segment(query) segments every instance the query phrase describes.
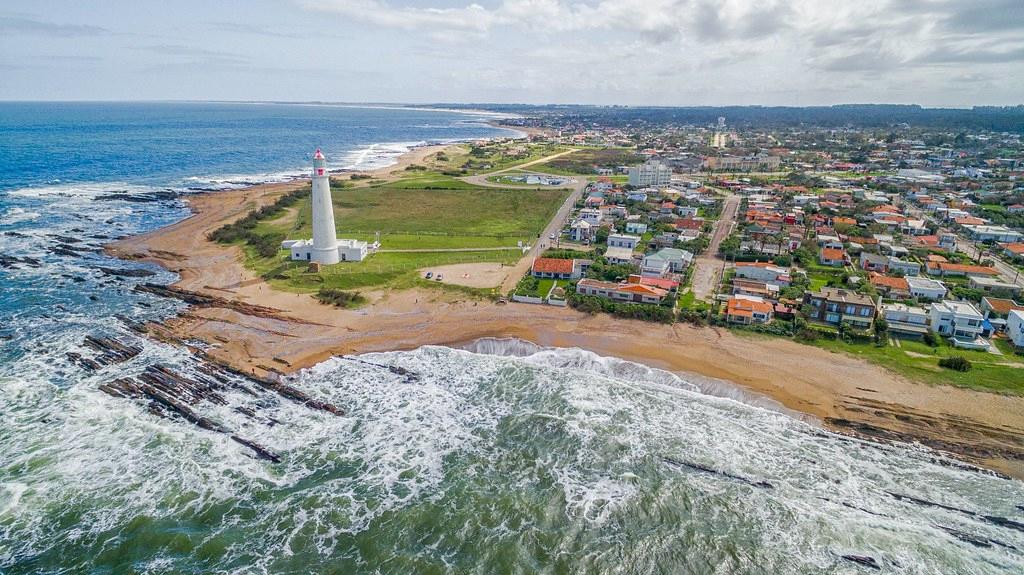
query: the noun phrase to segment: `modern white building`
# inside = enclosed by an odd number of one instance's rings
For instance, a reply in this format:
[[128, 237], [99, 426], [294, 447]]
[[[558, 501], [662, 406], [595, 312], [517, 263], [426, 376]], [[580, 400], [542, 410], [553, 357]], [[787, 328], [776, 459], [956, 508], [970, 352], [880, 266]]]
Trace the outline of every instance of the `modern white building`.
[[783, 287], [788, 287], [791, 282], [790, 269], [766, 263], [738, 262], [735, 265], [736, 278], [755, 280]]
[[626, 232], [630, 234], [643, 234], [647, 232], [648, 226], [646, 223], [636, 222], [627, 222], [625, 228]]
[[911, 296], [921, 299], [934, 300], [941, 300], [947, 295], [947, 289], [943, 283], [938, 281], [922, 277], [911, 276], [906, 279]]
[[326, 169], [326, 159], [319, 148], [313, 156], [312, 189], [311, 193], [313, 234], [312, 240], [287, 240], [282, 243], [282, 249], [289, 249], [291, 259], [318, 263], [325, 265], [335, 264], [341, 261], [362, 261], [367, 255], [369, 248], [368, 242], [351, 239], [338, 239], [335, 225], [335, 221], [330, 189], [329, 176]]
[[917, 337], [923, 336], [929, 330], [930, 312], [923, 307], [909, 306], [901, 303], [881, 304], [881, 315], [886, 320], [890, 332], [896, 334]]
[[1020, 233], [1003, 226], [979, 225], [981, 226], [965, 226], [968, 234], [973, 240], [980, 241], [993, 241], [1003, 243], [1009, 243], [1021, 241], [1024, 236]]
[[1013, 310], [1008, 313], [1006, 333], [1017, 349], [1024, 349], [1024, 311], [1017, 310]]
[[585, 208], [580, 210], [579, 215], [579, 219], [585, 221], [592, 226], [599, 226], [603, 218], [603, 214], [599, 209], [593, 208]]
[[[984, 317], [979, 310], [969, 303], [949, 300], [944, 300], [932, 304], [930, 310], [930, 329], [934, 332], [950, 338], [954, 346], [967, 348], [975, 347], [975, 343], [980, 337], [983, 330]], [[982, 346], [978, 344], [978, 347], [988, 348], [987, 342]]]
[[632, 251], [637, 246], [642, 237], [624, 234], [610, 234], [607, 239], [607, 244], [609, 248], [627, 248]]
[[596, 227], [581, 218], [572, 223], [570, 229], [570, 239], [575, 242], [585, 242], [590, 241], [593, 237], [593, 230]]
[[629, 184], [636, 187], [659, 186], [669, 185], [671, 181], [672, 170], [669, 166], [657, 160], [649, 160], [645, 163], [629, 168]]

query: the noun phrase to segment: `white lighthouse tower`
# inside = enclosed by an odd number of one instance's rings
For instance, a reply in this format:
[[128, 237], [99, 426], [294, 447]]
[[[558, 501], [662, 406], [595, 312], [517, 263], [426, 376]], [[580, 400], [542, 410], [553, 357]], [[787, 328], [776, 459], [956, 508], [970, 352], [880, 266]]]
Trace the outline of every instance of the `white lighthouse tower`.
[[[286, 240], [282, 242], [281, 247], [290, 251], [291, 259], [312, 262], [325, 265], [335, 264], [341, 261], [362, 261], [370, 251], [370, 246], [364, 241], [349, 239], [338, 239], [335, 225], [335, 221], [325, 157], [318, 147], [313, 157], [311, 204], [313, 229], [313, 240]], [[380, 244], [374, 243], [373, 250], [377, 248]]]
[[312, 214], [313, 242], [311, 260], [324, 264], [334, 264], [339, 262], [339, 254], [333, 207], [330, 190], [329, 176], [326, 170], [326, 159], [318, 147], [313, 158], [312, 187]]

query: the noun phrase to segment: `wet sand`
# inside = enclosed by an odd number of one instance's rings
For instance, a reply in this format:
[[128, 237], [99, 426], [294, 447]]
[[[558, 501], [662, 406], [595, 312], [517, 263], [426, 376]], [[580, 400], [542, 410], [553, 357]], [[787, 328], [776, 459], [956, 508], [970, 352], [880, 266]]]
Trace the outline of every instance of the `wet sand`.
[[[241, 250], [208, 242], [206, 234], [306, 182], [295, 182], [189, 196], [194, 216], [163, 229], [110, 244], [109, 252], [120, 257], [154, 262], [180, 274], [176, 287], [221, 298], [221, 304], [193, 308], [161, 325], [149, 326], [153, 335], [171, 340], [200, 339], [211, 344], [210, 356], [245, 371], [288, 373], [312, 365], [332, 355], [411, 349], [425, 345], [459, 345], [482, 337], [516, 337], [542, 345], [581, 348], [684, 374], [693, 373], [729, 381], [817, 419], [831, 429], [881, 440], [916, 441], [957, 455], [962, 459], [1024, 479], [1024, 398], [916, 383], [859, 359], [776, 338], [741, 336], [725, 330], [679, 324], [670, 326], [581, 314], [570, 309], [469, 300], [465, 296], [437, 289], [370, 292], [370, 303], [357, 310], [341, 310], [320, 304], [310, 296], [276, 291], [241, 265]], [[373, 173], [378, 178], [396, 177], [409, 163], [416, 163], [437, 149], [417, 148], [398, 164]], [[230, 302], [261, 305], [278, 310], [270, 314], [250, 315]]]

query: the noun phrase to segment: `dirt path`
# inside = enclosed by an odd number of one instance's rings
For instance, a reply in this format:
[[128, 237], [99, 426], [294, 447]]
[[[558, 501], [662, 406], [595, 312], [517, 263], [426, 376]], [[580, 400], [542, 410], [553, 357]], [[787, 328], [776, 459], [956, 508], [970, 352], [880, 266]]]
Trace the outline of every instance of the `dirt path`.
[[708, 247], [702, 255], [695, 260], [691, 288], [697, 299], [706, 300], [713, 296], [725, 268], [726, 263], [718, 254], [719, 247], [723, 240], [727, 238], [734, 228], [741, 198], [736, 195], [730, 195], [725, 198], [720, 219], [717, 223]]

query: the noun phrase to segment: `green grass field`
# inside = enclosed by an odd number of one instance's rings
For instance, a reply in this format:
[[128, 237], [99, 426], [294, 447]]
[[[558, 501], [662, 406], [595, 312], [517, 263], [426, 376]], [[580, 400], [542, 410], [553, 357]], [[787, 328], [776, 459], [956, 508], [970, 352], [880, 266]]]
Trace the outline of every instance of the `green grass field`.
[[[262, 257], [250, 246], [245, 246], [247, 265], [279, 289], [311, 294], [325, 287], [346, 290], [376, 287], [410, 287], [418, 284], [419, 271], [435, 266], [465, 263], [498, 262], [512, 265], [523, 255], [516, 242], [533, 243], [570, 192], [562, 189], [540, 190], [508, 190], [471, 187], [465, 189], [410, 189], [399, 186], [357, 187], [334, 191], [333, 198], [339, 237], [373, 241], [376, 230], [381, 232], [381, 251], [362, 262], [328, 266], [318, 273], [308, 273], [306, 262], [291, 262], [283, 250], [273, 257]], [[274, 219], [260, 222], [253, 232], [258, 235], [278, 238], [303, 239], [312, 236], [310, 199], [306, 197]], [[409, 249], [438, 251], [403, 253], [386, 251]]]
[[[1001, 393], [1024, 395], [1024, 357], [1012, 353], [1008, 346], [997, 345], [1004, 354], [999, 355], [981, 351], [956, 349], [944, 341], [937, 347], [933, 348], [921, 342], [901, 339], [899, 347], [889, 345], [882, 347], [861, 343], [847, 343], [834, 340], [818, 339], [812, 345], [835, 352], [845, 353], [862, 358], [891, 370], [912, 380], [935, 384], [943, 384]], [[938, 359], [958, 354], [972, 362], [973, 368], [966, 373], [938, 367]]]
[[[538, 190], [507, 190], [476, 188], [461, 190], [431, 190], [383, 187], [349, 189], [334, 193], [335, 216], [339, 237], [354, 237], [358, 239], [372, 239], [374, 232], [382, 232], [382, 249], [429, 249], [513, 247], [519, 239], [532, 242], [551, 219], [569, 192], [562, 189]], [[290, 240], [311, 237], [310, 199], [304, 199], [295, 206], [295, 215], [260, 225], [268, 231], [284, 232]]]

